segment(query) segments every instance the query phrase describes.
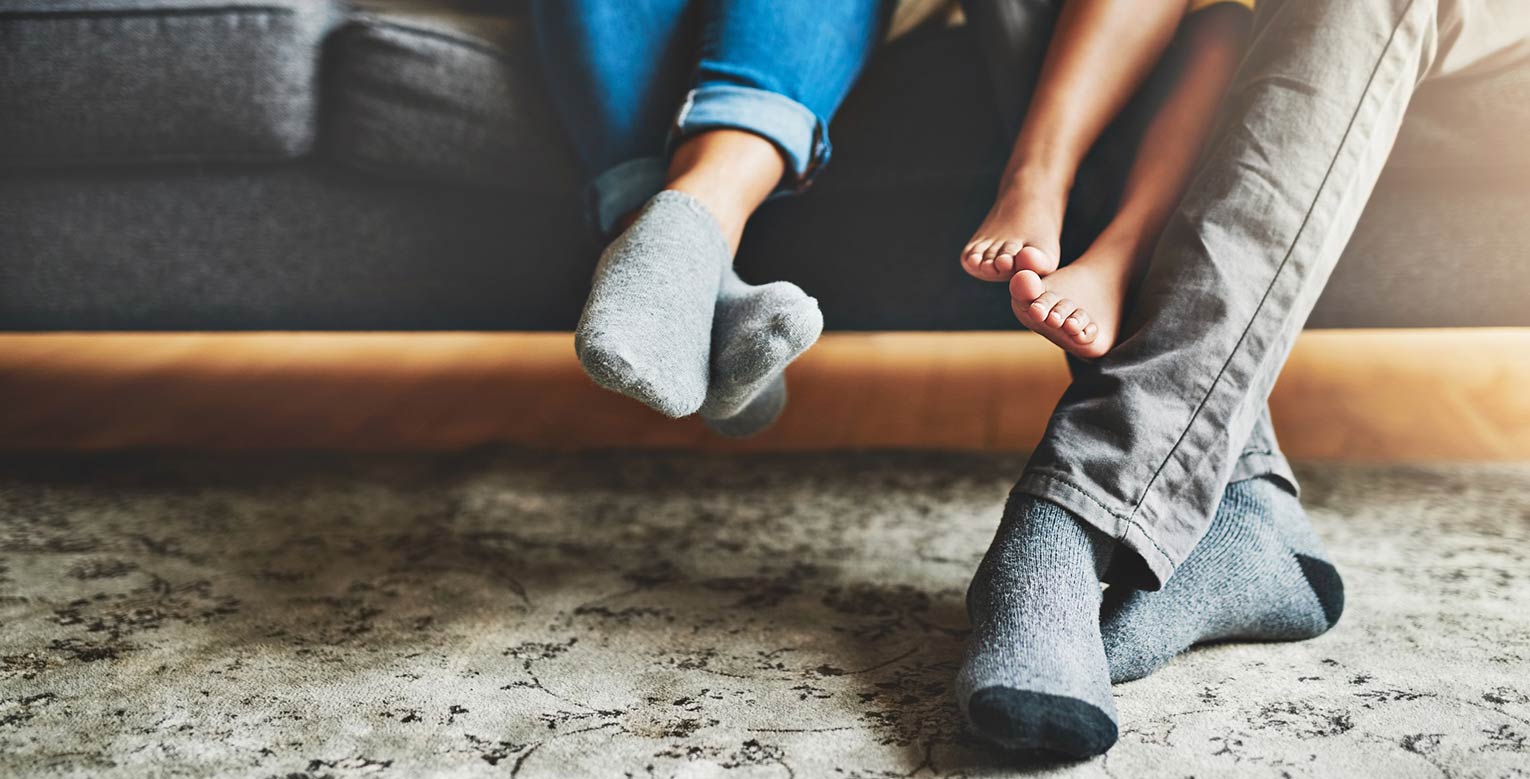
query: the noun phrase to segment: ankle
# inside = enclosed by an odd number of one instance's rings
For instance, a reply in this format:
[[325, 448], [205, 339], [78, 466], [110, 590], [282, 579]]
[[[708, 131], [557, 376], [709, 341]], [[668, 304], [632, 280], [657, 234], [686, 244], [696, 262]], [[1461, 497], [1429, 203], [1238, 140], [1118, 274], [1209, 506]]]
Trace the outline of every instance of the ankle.
[[1129, 249], [1134, 256], [1151, 255], [1171, 215], [1171, 211], [1160, 208], [1135, 207], [1130, 204], [1120, 210], [1101, 233], [1101, 238], [1125, 249]]
[[1088, 249], [1075, 263], [1089, 266], [1117, 277], [1122, 281], [1130, 281], [1136, 279], [1146, 267], [1156, 246], [1159, 233], [1157, 229], [1145, 227], [1135, 222], [1118, 218], [1097, 236]]
[[1094, 562], [1096, 579], [1101, 580], [1112, 563], [1117, 543], [1112, 537], [1052, 500], [1023, 493], [1011, 493], [1004, 512], [1004, 522], [1023, 527], [1016, 529], [1040, 543], [1056, 547], [1069, 548], [1088, 555]]
[[725, 187], [719, 187], [708, 181], [680, 176], [666, 185], [666, 189], [685, 193], [700, 203], [714, 219], [732, 251], [736, 254], [744, 227], [757, 205]]
[[1001, 188], [1014, 191], [1065, 201], [1071, 191], [1077, 171], [1077, 166], [1060, 160], [1036, 158], [1017, 158], [1011, 160], [1004, 173], [1001, 182]]
[[693, 196], [710, 210], [735, 251], [745, 223], [753, 212], [780, 184], [787, 171], [786, 161], [777, 147], [762, 137], [745, 131], [724, 128], [705, 131], [687, 138], [676, 147], [669, 163], [666, 187]]

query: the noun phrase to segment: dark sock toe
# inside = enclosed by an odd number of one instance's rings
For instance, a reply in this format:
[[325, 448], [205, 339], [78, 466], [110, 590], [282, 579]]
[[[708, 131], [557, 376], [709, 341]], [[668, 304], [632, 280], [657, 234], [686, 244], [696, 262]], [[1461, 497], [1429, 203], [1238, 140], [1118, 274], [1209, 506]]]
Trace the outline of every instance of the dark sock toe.
[[968, 715], [976, 729], [995, 741], [1015, 749], [1040, 749], [1062, 753], [1076, 758], [1087, 758], [1102, 754], [1114, 744], [1118, 736], [1117, 725], [1096, 706], [1075, 698], [1000, 686], [977, 690], [968, 701]]

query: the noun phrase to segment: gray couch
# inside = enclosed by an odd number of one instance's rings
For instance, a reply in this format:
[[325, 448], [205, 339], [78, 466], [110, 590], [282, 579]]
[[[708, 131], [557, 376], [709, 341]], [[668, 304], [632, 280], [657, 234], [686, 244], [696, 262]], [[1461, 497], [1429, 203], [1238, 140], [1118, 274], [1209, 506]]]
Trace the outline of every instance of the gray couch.
[[[342, 3], [319, 0], [0, 0], [0, 328], [9, 330], [104, 329], [569, 329], [576, 319], [597, 248], [582, 223], [579, 175], [539, 81], [522, 3], [505, 0], [430, 0]], [[836, 159], [810, 194], [769, 204], [753, 224], [739, 261], [746, 279], [791, 278], [822, 301], [829, 328], [923, 330], [1013, 328], [1002, 288], [973, 282], [959, 270], [954, 253], [986, 209], [1008, 146], [987, 70], [968, 29], [930, 27], [884, 48], [834, 125]], [[1530, 325], [1530, 72], [1503, 69], [1420, 96], [1419, 122], [1411, 119], [1372, 205], [1310, 324], [1316, 327]], [[1076, 205], [1066, 242], [1078, 248], [1109, 207], [1099, 196]], [[1117, 175], [1120, 155], [1104, 152], [1093, 163], [1099, 177]]]

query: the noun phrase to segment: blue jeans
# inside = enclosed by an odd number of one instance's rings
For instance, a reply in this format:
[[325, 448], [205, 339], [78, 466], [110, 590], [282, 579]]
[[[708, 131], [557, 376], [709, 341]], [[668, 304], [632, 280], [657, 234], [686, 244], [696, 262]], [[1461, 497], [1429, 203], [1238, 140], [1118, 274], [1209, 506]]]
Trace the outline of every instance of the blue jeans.
[[885, 19], [885, 0], [534, 0], [533, 13], [540, 58], [553, 100], [591, 177], [591, 217], [598, 229], [609, 234], [615, 223], [664, 187], [667, 151], [675, 141], [704, 130], [723, 128], [747, 130], [775, 144], [787, 163], [789, 189], [805, 186], [830, 157], [827, 126], [879, 40]]

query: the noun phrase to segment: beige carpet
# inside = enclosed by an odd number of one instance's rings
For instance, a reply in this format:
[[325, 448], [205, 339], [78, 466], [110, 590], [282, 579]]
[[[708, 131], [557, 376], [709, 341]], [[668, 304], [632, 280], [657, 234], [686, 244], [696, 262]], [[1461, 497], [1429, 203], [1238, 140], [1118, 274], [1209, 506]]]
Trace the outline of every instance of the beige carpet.
[[435, 777], [951, 777], [1053, 772], [1090, 776], [1527, 776], [1530, 760], [1530, 467], [1303, 467], [1308, 502], [1348, 584], [1348, 611], [1334, 632], [1306, 644], [1223, 646], [1195, 651], [1149, 679], [1118, 687], [1122, 740], [1107, 757], [1073, 767], [994, 753], [962, 732], [949, 691], [965, 627], [961, 596], [1021, 460], [1001, 456], [861, 455], [737, 458], [629, 455], [566, 457], [493, 452], [453, 458], [293, 459], [130, 458], [0, 462], [0, 776]]

